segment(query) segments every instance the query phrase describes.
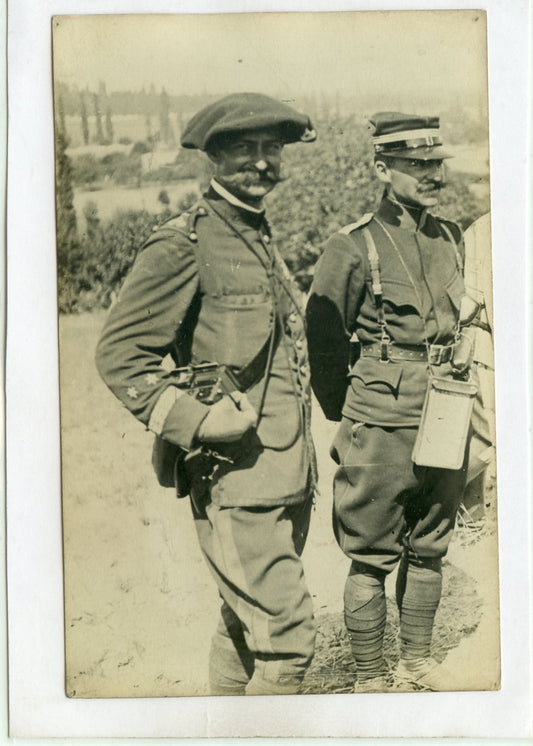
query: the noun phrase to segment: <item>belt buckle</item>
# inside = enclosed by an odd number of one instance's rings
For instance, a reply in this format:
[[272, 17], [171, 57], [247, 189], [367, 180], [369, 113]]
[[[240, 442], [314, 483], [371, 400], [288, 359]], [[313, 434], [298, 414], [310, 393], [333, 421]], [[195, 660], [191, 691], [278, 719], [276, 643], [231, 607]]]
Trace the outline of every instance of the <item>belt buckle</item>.
[[444, 347], [441, 345], [430, 345], [430, 361], [429, 361], [431, 365], [440, 365], [443, 361], [443, 353]]
[[389, 364], [390, 362], [389, 348], [390, 342], [390, 338], [387, 336], [383, 336], [379, 344], [380, 351], [380, 355], [378, 359], [379, 363], [384, 364]]

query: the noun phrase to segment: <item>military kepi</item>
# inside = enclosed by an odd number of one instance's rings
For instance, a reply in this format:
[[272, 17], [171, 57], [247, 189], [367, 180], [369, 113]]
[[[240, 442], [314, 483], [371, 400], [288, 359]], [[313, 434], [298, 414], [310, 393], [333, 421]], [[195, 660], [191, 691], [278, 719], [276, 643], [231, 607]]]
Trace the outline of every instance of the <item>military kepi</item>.
[[439, 127], [439, 117], [433, 116], [427, 116], [409, 115], [396, 112], [380, 112], [371, 117], [369, 121], [372, 132], [372, 139], [375, 155], [388, 155], [397, 158], [404, 158], [426, 160], [438, 160], [451, 157], [442, 146], [442, 140]]
[[182, 134], [181, 143], [184, 148], [198, 149], [205, 151], [213, 137], [224, 134], [236, 133], [241, 131], [274, 127], [279, 128], [281, 139], [286, 143], [301, 141], [310, 142], [316, 139], [316, 133], [308, 116], [297, 111], [288, 105], [259, 93], [239, 93], [231, 94], [204, 108], [191, 118]]

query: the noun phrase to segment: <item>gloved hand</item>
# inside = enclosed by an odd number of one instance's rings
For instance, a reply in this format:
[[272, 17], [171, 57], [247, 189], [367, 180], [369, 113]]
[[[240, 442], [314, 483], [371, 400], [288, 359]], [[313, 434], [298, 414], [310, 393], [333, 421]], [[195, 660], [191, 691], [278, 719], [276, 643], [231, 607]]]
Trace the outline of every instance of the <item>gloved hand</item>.
[[244, 393], [236, 391], [229, 396], [225, 396], [210, 407], [209, 412], [200, 425], [197, 434], [197, 439], [204, 442], [233, 442], [239, 440], [245, 432], [257, 424], [257, 413]]

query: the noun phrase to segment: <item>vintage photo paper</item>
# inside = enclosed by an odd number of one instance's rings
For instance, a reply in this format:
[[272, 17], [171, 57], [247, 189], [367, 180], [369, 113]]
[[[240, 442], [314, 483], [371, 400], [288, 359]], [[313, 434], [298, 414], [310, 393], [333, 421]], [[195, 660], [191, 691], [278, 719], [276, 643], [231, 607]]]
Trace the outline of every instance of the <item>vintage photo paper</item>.
[[[298, 681], [298, 701], [330, 702], [338, 709], [361, 693], [396, 707], [426, 696], [498, 696], [502, 689], [499, 487], [497, 456], [493, 266], [494, 207], [489, 150], [487, 15], [483, 10], [378, 11], [175, 14], [53, 14], [53, 109], [60, 412], [62, 567], [64, 658], [63, 696], [72, 708], [91, 708], [103, 699], [124, 714], [131, 698], [163, 707], [165, 698], [175, 698], [177, 707], [215, 707], [225, 731], [191, 730], [194, 735], [287, 735], [286, 728], [234, 730], [226, 702], [247, 720], [261, 698], [214, 699], [212, 695], [277, 694], [272, 706], [283, 713], [297, 691], [286, 687], [289, 653], [253, 649], [258, 639], [278, 640], [259, 611], [250, 571], [262, 545], [258, 533], [251, 553], [251, 524], [240, 539], [236, 525], [221, 533], [233, 506], [204, 497], [225, 471], [228, 451], [209, 452], [202, 503], [174, 484], [160, 485], [153, 467], [154, 436], [161, 435], [171, 408], [161, 401], [144, 418], [138, 400], [179, 364], [156, 327], [171, 271], [156, 267], [160, 290], [142, 274], [134, 314], [121, 322], [122, 343], [102, 354], [102, 339], [119, 338], [110, 317], [131, 294], [124, 283], [143, 257], [143, 249], [175, 224], [190, 243], [202, 243], [203, 194], [208, 190], [207, 217], [216, 221], [218, 201], [210, 214], [213, 182], [226, 183], [228, 142], [206, 155], [198, 115], [226, 96], [268, 96], [266, 123], [247, 127], [247, 113], [231, 133], [269, 132], [272, 101], [306, 118], [300, 130], [276, 129], [283, 145], [280, 170], [263, 201], [254, 202], [269, 216], [266, 252], [277, 252], [288, 294], [287, 325], [302, 306], [303, 333], [273, 332], [266, 344], [262, 372], [275, 370], [280, 335], [287, 334], [296, 347], [309, 341], [312, 387], [310, 430], [300, 435], [315, 443], [317, 470], [303, 460], [314, 484], [307, 537], [293, 556], [305, 579], [297, 581], [311, 607], [314, 642]], [[349, 388], [361, 374], [356, 361], [374, 357], [385, 372], [367, 390], [366, 408], [385, 385], [394, 409], [410, 376], [408, 355], [432, 364], [433, 376], [409, 472], [439, 476], [425, 481], [416, 507], [409, 507], [410, 487], [398, 488], [393, 504], [413, 515], [402, 555], [380, 564], [388, 550], [369, 539], [363, 549], [353, 549], [360, 523], [382, 521], [359, 512], [354, 524], [341, 523], [340, 494], [356, 493], [367, 471], [354, 471], [342, 451], [342, 430], [316, 380], [330, 378], [330, 368], [313, 369], [313, 343], [334, 360], [336, 321], [317, 305], [323, 322], [313, 317], [313, 300], [340, 284], [352, 265], [340, 263], [325, 282], [331, 235], [348, 237], [378, 221], [406, 273], [402, 297], [388, 297], [386, 249], [377, 245], [380, 263], [375, 271], [367, 238], [360, 240], [370, 267], [359, 292], [376, 301], [383, 273], [385, 315], [376, 347], [350, 329]], [[428, 260], [433, 228], [419, 244], [421, 275], [414, 278], [391, 231], [380, 222], [391, 169], [398, 189], [419, 165], [420, 146], [432, 156], [415, 230], [442, 225], [450, 260]], [[395, 427], [417, 433], [410, 420], [349, 420], [350, 447], [362, 448], [377, 427], [387, 435], [381, 457], [387, 485], [402, 481], [393, 468], [404, 446], [387, 436]], [[120, 352], [144, 322], [139, 350], [160, 350], [161, 373], [142, 368], [141, 354], [124, 365], [139, 366], [147, 392], [135, 382], [118, 386], [102, 361]], [[225, 638], [236, 648], [249, 680], [239, 691], [217, 690], [213, 683], [237, 677], [219, 653], [221, 604]], [[359, 573], [382, 583], [381, 617], [355, 613], [370, 603], [356, 594], [350, 601], [348, 578]], [[422, 316], [422, 330], [437, 330], [416, 347], [394, 343], [394, 328], [410, 314]], [[376, 733], [368, 723], [341, 735], [460, 735], [425, 723]], [[403, 603], [411, 575], [423, 568], [442, 579], [412, 607]], [[383, 644], [383, 665], [372, 686], [364, 688], [368, 632]], [[429, 676], [402, 664], [429, 628]], [[232, 314], [252, 310], [258, 298], [243, 287]], [[240, 272], [240, 262], [214, 253], [218, 274]], [[271, 482], [286, 486], [293, 472], [276, 460]], [[240, 592], [228, 559], [227, 539], [245, 582]], [[296, 356], [300, 386], [309, 385], [309, 360]], [[246, 489], [264, 491], [265, 471], [252, 472]], [[424, 524], [424, 500], [432, 500], [426, 519], [441, 511], [442, 523]], [[249, 684], [274, 665], [282, 672], [279, 679], [267, 672], [258, 689]], [[216, 199], [236, 207], [234, 200], [215, 186]], [[266, 448], [282, 453], [283, 431]], [[279, 587], [290, 596], [292, 587], [288, 569]], [[449, 340], [444, 314], [458, 319]], [[298, 501], [279, 505], [285, 521]], [[456, 526], [442, 551], [446, 521]], [[293, 735], [314, 735], [301, 721]], [[237, 242], [250, 243], [224, 219]], [[172, 297], [185, 304], [181, 283]], [[434, 615], [422, 634], [420, 618]], [[233, 347], [245, 346], [246, 339], [237, 334]], [[305, 647], [295, 619], [297, 646]], [[152, 735], [178, 735], [160, 727]], [[278, 154], [264, 156], [269, 169]], [[291, 519], [303, 537], [308, 529]]]
[[[442, 139], [455, 157], [446, 160], [447, 182], [439, 212], [466, 231], [465, 281], [470, 300], [481, 305], [483, 317], [469, 332], [477, 339], [476, 366], [483, 381], [484, 412], [474, 411], [476, 434], [471, 447], [469, 485], [457, 515], [456, 535], [444, 566], [444, 593], [435, 623], [433, 655], [452, 669], [436, 686], [453, 691], [499, 688], [497, 517], [494, 430], [487, 81], [484, 13], [471, 11], [326, 14], [252, 14], [228, 16], [57, 16], [53, 21], [58, 231], [58, 271], [65, 581], [66, 691], [69, 697], [206, 696], [209, 643], [220, 600], [198, 548], [188, 499], [176, 500], [174, 488], [159, 488], [149, 463], [153, 436], [126, 411], [143, 391], [131, 382], [117, 402], [99, 378], [93, 358], [102, 325], [141, 246], [159, 224], [195, 203], [208, 184], [210, 163], [205, 154], [179, 147], [192, 115], [228, 93], [256, 89], [307, 113], [319, 136], [314, 144], [286, 147], [284, 183], [265, 199], [275, 239], [303, 295], [309, 293], [315, 265], [329, 235], [377, 207], [383, 185], [375, 181], [369, 155], [371, 141], [368, 120], [376, 110], [440, 116]], [[349, 566], [335, 542], [329, 520], [334, 465], [328, 453], [338, 422], [328, 422], [315, 401], [312, 427], [320, 467], [319, 496], [303, 561], [318, 627], [318, 647], [302, 683], [303, 694], [352, 693], [356, 672], [342, 614], [343, 583]], [[475, 387], [471, 385], [466, 394], [437, 387], [432, 392], [417, 462], [425, 467], [440, 450], [443, 468], [461, 469]], [[394, 584], [390, 578], [388, 627], [385, 632], [385, 674], [377, 689], [423, 691], [424, 683], [392, 681], [398, 655], [398, 620], [394, 616]], [[411, 39], [412, 51], [393, 67], [392, 57], [363, 39], [396, 37], [399, 28]], [[318, 61], [309, 42], [319, 30], [327, 46], [335, 44], [336, 57]], [[335, 334], [325, 314], [321, 335]], [[218, 272], [233, 259], [217, 254]], [[157, 313], [146, 286], [144, 301]], [[449, 429], [454, 423], [463, 428], [464, 436]], [[243, 548], [239, 562], [253, 561]], [[291, 42], [293, 48], [284, 61], [282, 51]], [[483, 649], [483, 664], [472, 664]], [[252, 479], [243, 489], [258, 490]], [[397, 459], [391, 440], [389, 459]], [[426, 136], [425, 129], [405, 137]]]

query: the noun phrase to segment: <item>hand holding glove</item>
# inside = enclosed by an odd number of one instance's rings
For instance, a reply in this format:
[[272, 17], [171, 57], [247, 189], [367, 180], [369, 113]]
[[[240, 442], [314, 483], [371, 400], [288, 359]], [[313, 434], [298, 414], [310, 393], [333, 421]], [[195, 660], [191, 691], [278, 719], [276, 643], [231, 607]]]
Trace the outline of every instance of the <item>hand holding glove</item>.
[[198, 440], [208, 443], [213, 442], [233, 442], [238, 440], [251, 428], [255, 427], [257, 423], [257, 413], [245, 394], [235, 390], [230, 396], [225, 396], [210, 407], [209, 412], [200, 425], [197, 434]]

